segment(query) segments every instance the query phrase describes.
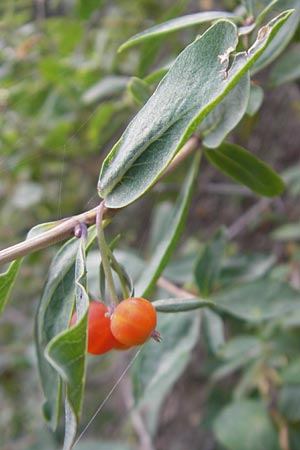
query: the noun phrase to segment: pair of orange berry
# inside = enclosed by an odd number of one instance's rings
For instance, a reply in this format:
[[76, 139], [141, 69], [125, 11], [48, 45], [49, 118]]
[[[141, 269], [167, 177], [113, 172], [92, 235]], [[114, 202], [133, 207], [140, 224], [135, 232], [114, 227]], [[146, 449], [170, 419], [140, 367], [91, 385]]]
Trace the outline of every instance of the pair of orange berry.
[[[147, 300], [142, 298], [132, 297], [120, 302], [111, 313], [103, 302], [91, 301], [89, 306], [88, 317], [88, 353], [95, 354], [103, 354], [113, 349], [125, 350], [131, 347], [143, 344], [151, 337], [159, 341], [159, 333], [155, 332], [156, 322], [156, 311], [152, 304]], [[77, 314], [75, 312], [71, 320], [71, 326], [76, 323]]]

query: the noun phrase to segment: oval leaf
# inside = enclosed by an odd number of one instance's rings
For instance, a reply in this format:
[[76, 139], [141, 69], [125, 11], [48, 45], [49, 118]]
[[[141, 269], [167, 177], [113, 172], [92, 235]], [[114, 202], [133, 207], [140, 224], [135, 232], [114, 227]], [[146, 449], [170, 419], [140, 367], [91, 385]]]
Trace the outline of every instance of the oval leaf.
[[240, 121], [245, 114], [248, 102], [250, 89], [250, 82], [249, 73], [247, 73], [227, 95], [212, 111], [201, 123], [199, 129], [200, 132], [203, 137], [203, 145], [209, 148], [214, 148], [218, 147], [228, 134]]
[[213, 311], [207, 309], [203, 311], [202, 318], [202, 324], [203, 336], [208, 349], [212, 354], [216, 355], [225, 342], [225, 328], [223, 319], [217, 314]]
[[223, 11], [209, 11], [205, 12], [201, 12], [180, 17], [175, 18], [154, 26], [135, 35], [129, 39], [123, 44], [120, 46], [119, 51], [120, 52], [141, 42], [157, 37], [174, 32], [180, 29], [189, 27], [194, 25], [198, 25], [206, 22], [210, 22], [219, 19], [224, 18], [228, 18], [237, 21], [242, 21], [241, 17], [229, 12]]
[[145, 81], [137, 77], [132, 77], [127, 87], [129, 92], [136, 102], [140, 105], [144, 105], [148, 100], [151, 94], [150, 87]]
[[263, 196], [272, 197], [282, 194], [285, 188], [283, 180], [271, 169], [265, 164], [249, 152], [239, 146], [229, 143], [224, 142], [216, 149], [205, 150], [205, 155], [210, 162], [221, 171], [236, 181], [246, 186], [253, 191]]
[[[294, 10], [286, 22], [272, 42], [265, 50], [259, 58], [255, 64], [252, 69], [252, 73], [256, 73], [261, 70], [268, 65], [278, 57], [284, 50], [293, 37], [299, 25], [300, 17], [300, 0], [279, 0], [276, 2], [271, 2], [272, 6], [271, 10], [276, 14], [278, 10], [292, 9]], [[269, 8], [267, 6], [266, 10]]]
[[299, 293], [288, 284], [272, 280], [265, 279], [254, 282], [246, 283], [231, 289], [227, 289], [211, 297], [217, 307], [235, 317], [252, 322], [258, 322], [264, 320], [280, 317], [292, 311], [299, 311]]
[[210, 307], [214, 306], [214, 303], [208, 300], [193, 297], [191, 298], [171, 298], [167, 299], [157, 300], [152, 303], [155, 308], [158, 312], [171, 313], [181, 312], [186, 311], [193, 310], [206, 307]]
[[105, 199], [106, 206], [113, 208], [123, 207], [134, 201], [150, 188], [163, 172], [175, 155], [201, 122], [209, 113], [227, 94], [243, 76], [274, 37], [292, 12], [285, 12], [280, 15], [268, 25], [258, 35], [258, 39], [247, 52], [237, 53], [228, 71], [230, 53], [234, 51], [238, 42], [237, 27], [229, 21], [219, 21], [181, 53], [146, 104], [129, 125], [121, 138], [104, 161], [101, 171], [98, 185], [99, 195]]
[[228, 450], [279, 450], [277, 432], [270, 419], [267, 412], [267, 408], [260, 400], [241, 400], [225, 407], [218, 416], [214, 424], [214, 430], [218, 441]]
[[248, 115], [251, 117], [255, 115], [257, 113], [261, 106], [263, 101], [264, 96], [264, 92], [262, 88], [258, 85], [252, 84], [250, 88], [250, 92], [246, 113]]

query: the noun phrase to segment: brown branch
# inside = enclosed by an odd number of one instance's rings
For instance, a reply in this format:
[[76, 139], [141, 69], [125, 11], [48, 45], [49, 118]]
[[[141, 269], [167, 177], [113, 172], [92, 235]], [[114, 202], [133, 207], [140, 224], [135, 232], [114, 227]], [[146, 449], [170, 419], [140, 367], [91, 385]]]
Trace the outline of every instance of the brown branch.
[[186, 290], [179, 287], [165, 278], [161, 276], [157, 281], [156, 284], [161, 288], [174, 295], [179, 298], [189, 297], [193, 297], [197, 298], [197, 296], [190, 292]]
[[275, 198], [262, 198], [235, 221], [227, 230], [227, 237], [231, 240], [233, 239], [245, 229], [247, 225], [257, 218], [260, 214], [266, 210], [274, 199]]
[[[34, 237], [0, 251], [0, 265], [5, 264], [39, 250], [46, 248], [59, 242], [74, 236], [74, 229], [79, 223], [83, 223], [88, 227], [95, 224], [97, 207], [86, 212], [58, 221], [58, 224], [51, 229]], [[193, 135], [185, 144], [178, 153], [159, 179], [159, 181], [170, 172], [174, 170], [188, 155], [197, 150], [199, 146], [199, 136]], [[122, 209], [113, 209], [105, 208], [104, 215], [104, 219], [110, 219]]]

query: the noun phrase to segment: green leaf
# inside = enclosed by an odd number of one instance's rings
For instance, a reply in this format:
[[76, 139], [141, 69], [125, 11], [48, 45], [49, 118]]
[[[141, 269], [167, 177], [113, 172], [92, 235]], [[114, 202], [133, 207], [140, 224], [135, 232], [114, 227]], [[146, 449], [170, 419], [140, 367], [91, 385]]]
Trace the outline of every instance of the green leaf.
[[219, 357], [225, 360], [234, 360], [241, 356], [245, 356], [248, 358], [255, 356], [261, 352], [262, 347], [261, 342], [257, 337], [250, 335], [238, 335], [226, 342], [226, 344], [220, 349], [219, 353]]
[[226, 242], [225, 232], [222, 228], [221, 230], [217, 232], [213, 238], [204, 248], [200, 255], [195, 267], [194, 274], [196, 282], [199, 288], [200, 292], [203, 297], [208, 297], [218, 279], [221, 267], [222, 258], [225, 250]]
[[276, 430], [271, 421], [267, 413], [267, 408], [260, 400], [243, 400], [229, 404], [224, 408], [217, 417], [214, 424], [214, 430], [219, 443], [229, 450], [279, 450], [278, 438]]
[[273, 231], [271, 235], [273, 239], [281, 241], [291, 241], [291, 240], [295, 241], [300, 240], [300, 223], [289, 223], [291, 224], [286, 224], [280, 227]]
[[183, 312], [180, 314], [173, 314], [159, 315], [157, 329], [162, 334], [162, 339], [161, 343], [149, 342], [143, 349], [133, 368], [132, 373], [134, 396], [136, 407], [145, 412], [146, 422], [150, 433], [153, 435], [159, 420], [159, 410], [165, 398], [186, 367], [191, 357], [191, 352], [197, 341], [199, 336], [199, 314], [192, 312]]
[[289, 422], [296, 423], [300, 423], [300, 410], [299, 406], [300, 402], [300, 384], [287, 384], [282, 387], [279, 393], [279, 409], [282, 416]]
[[75, 267], [75, 294], [76, 300], [77, 322], [75, 326], [65, 329], [51, 340], [48, 344], [45, 350], [45, 357], [55, 370], [59, 373], [63, 380], [65, 385], [65, 431], [64, 450], [70, 450], [75, 440], [82, 406], [85, 381], [87, 334], [87, 320], [89, 300], [86, 288], [86, 275], [85, 256], [86, 239], [83, 235], [80, 240], [80, 244], [77, 253]]
[[221, 171], [236, 181], [246, 186], [253, 191], [261, 195], [269, 197], [277, 196], [283, 193], [285, 186], [280, 176], [276, 174], [273, 170], [249, 152], [239, 146], [230, 143], [224, 142], [216, 149], [205, 150], [205, 155], [210, 162]]
[[182, 255], [176, 253], [176, 257], [171, 260], [164, 271], [163, 274], [169, 281], [173, 281], [175, 284], [182, 285], [193, 282], [193, 275], [195, 264], [199, 254], [198, 247], [199, 247], [198, 242], [193, 242], [193, 248], [189, 251]]
[[244, 0], [243, 3], [247, 11], [247, 16], [255, 16], [255, 0]]
[[264, 279], [257, 281], [248, 283], [228, 289], [226, 289], [219, 293], [212, 296], [211, 300], [215, 302], [217, 307], [231, 315], [240, 319], [252, 322], [258, 322], [264, 320], [281, 317], [291, 311], [295, 311], [299, 310], [299, 295], [298, 291], [294, 290], [289, 284], [269, 279]]
[[45, 357], [44, 352], [46, 347], [51, 340], [63, 330], [67, 329], [69, 324], [73, 307], [75, 295], [75, 287], [74, 282], [75, 272], [74, 263], [79, 242], [77, 239], [72, 239], [65, 244], [58, 252], [54, 258], [50, 267], [46, 283], [37, 312], [35, 330], [36, 348], [41, 382], [45, 398], [44, 411], [45, 417], [52, 429], [56, 429], [60, 414], [62, 385], [60, 376]]
[[253, 84], [251, 84], [250, 90], [250, 94], [246, 111], [246, 114], [250, 116], [251, 117], [255, 115], [257, 113], [261, 106], [263, 101], [264, 94], [263, 90], [260, 86]]
[[213, 355], [218, 354], [220, 348], [224, 345], [225, 341], [225, 336], [224, 323], [221, 317], [213, 311], [208, 309], [205, 309], [202, 314], [202, 324], [203, 336], [208, 349]]
[[253, 281], [266, 275], [274, 265], [276, 261], [276, 257], [271, 254], [258, 254], [254, 253], [250, 254], [237, 255], [226, 258], [223, 262], [220, 275], [220, 284], [231, 284], [229, 285], [245, 282]]
[[250, 82], [249, 74], [246, 74], [237, 84], [200, 124], [199, 130], [203, 138], [202, 142], [205, 147], [212, 148], [218, 147], [232, 129], [240, 122], [246, 111], [249, 96]]
[[182, 312], [201, 308], [210, 307], [214, 306], [214, 303], [208, 300], [192, 297], [193, 298], [187, 297], [189, 298], [170, 298], [166, 299], [156, 300], [152, 303], [155, 308], [158, 312], [171, 313]]
[[299, 58], [300, 50], [300, 45], [296, 44], [288, 51], [282, 56], [274, 66], [271, 72], [270, 79], [272, 86], [279, 86], [282, 84], [292, 82], [296, 80], [300, 79], [300, 62]]
[[110, 76], [105, 78], [104, 78], [97, 83], [92, 86], [82, 95], [81, 100], [84, 104], [88, 105], [119, 94], [125, 90], [130, 77], [120, 76]]
[[128, 90], [136, 102], [140, 105], [144, 105], [148, 100], [151, 94], [151, 92], [149, 86], [146, 82], [141, 79], [137, 77], [132, 77], [128, 85]]
[[5, 308], [11, 292], [17, 277], [22, 260], [22, 258], [14, 261], [10, 264], [6, 272], [0, 274], [0, 316], [1, 316]]
[[[76, 292], [75, 287], [75, 262], [79, 244], [79, 240], [74, 238], [62, 246], [52, 261], [42, 296], [37, 311], [35, 327], [35, 337], [39, 371], [43, 390], [45, 398], [44, 411], [45, 417], [52, 429], [56, 429], [60, 415], [62, 383], [61, 376], [67, 379], [68, 375], [64, 370], [60, 370], [57, 366], [53, 367], [54, 362], [51, 359], [51, 365], [45, 355], [45, 351], [50, 342], [63, 332], [68, 329], [70, 320], [74, 305]], [[95, 238], [95, 227], [90, 229], [89, 241], [88, 245], [89, 247]], [[84, 325], [80, 322], [78, 326], [72, 328], [72, 333], [79, 333], [79, 329]]]
[[[244, 367], [244, 373], [249, 370], [251, 374], [251, 369], [253, 365], [253, 360], [257, 359], [257, 354], [248, 356], [247, 354], [242, 354], [231, 361], [226, 361], [219, 366], [213, 371], [212, 378], [213, 382], [218, 382], [223, 379], [232, 376], [235, 372], [239, 371]], [[243, 387], [237, 386], [235, 393], [238, 400], [238, 395], [237, 391], [239, 388], [243, 389]], [[249, 383], [253, 388], [253, 383], [250, 383], [250, 379], [245, 381]]]
[[266, 48], [253, 67], [251, 72], [256, 73], [261, 70], [268, 65], [278, 57], [284, 50], [293, 37], [298, 27], [300, 19], [300, 0], [278, 0], [277, 2], [273, 2], [272, 7], [275, 14], [281, 11], [289, 9], [293, 9], [294, 11], [285, 23], [281, 28], [276, 36], [270, 45]]
[[154, 26], [133, 36], [120, 46], [119, 53], [139, 43], [171, 33], [181, 29], [200, 24], [213, 21], [219, 19], [224, 18], [228, 18], [235, 21], [242, 21], [241, 17], [229, 12], [223, 11], [207, 11], [183, 16], [175, 18]]
[[282, 371], [280, 375], [281, 381], [282, 379], [283, 384], [299, 384], [300, 386], [300, 358], [296, 358], [287, 365]]
[[34, 239], [40, 235], [52, 229], [61, 224], [64, 220], [64, 219], [60, 220], [45, 223], [39, 224], [30, 229], [26, 237], [26, 240], [33, 239]]
[[103, 5], [103, 1], [101, 0], [87, 0], [89, 1], [83, 0], [76, 0], [75, 5], [76, 3], [76, 8], [78, 16], [81, 19], [85, 19], [85, 20], [89, 18], [95, 10], [99, 10]]
[[106, 206], [113, 208], [123, 207], [134, 201], [147, 191], [160, 176], [182, 146], [212, 109], [216, 106], [246, 73], [261, 53], [269, 44], [291, 13], [289, 11], [282, 14], [264, 28], [264, 33], [259, 33], [258, 39], [246, 53], [238, 53], [228, 69], [230, 53], [236, 48], [238, 42], [237, 29], [235, 25], [228, 21], [219, 21], [181, 53], [146, 104], [139, 112], [129, 125], [120, 139], [113, 148], [103, 163], [98, 184], [99, 195], [105, 199]]
[[168, 224], [165, 229], [165, 233], [161, 237], [151, 259], [148, 263], [145, 270], [135, 285], [135, 294], [138, 296], [145, 296], [154, 286], [157, 280], [167, 264], [172, 252], [177, 244], [184, 226], [188, 211], [189, 206], [192, 196], [194, 183], [198, 170], [200, 159], [200, 153], [193, 158], [192, 164], [172, 213], [169, 217]]

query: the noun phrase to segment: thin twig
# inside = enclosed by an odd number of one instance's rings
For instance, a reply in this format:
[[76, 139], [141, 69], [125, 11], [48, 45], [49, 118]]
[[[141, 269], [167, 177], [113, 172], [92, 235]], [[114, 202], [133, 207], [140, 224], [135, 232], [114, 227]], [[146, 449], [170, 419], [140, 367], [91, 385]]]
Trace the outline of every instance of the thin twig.
[[[0, 251], [0, 265], [5, 264], [34, 252], [48, 247], [73, 236], [75, 226], [79, 223], [83, 223], [88, 227], [95, 224], [96, 220], [97, 207], [86, 212], [58, 221], [58, 224], [51, 229], [35, 237], [19, 243]], [[198, 149], [199, 145], [199, 138], [194, 134], [185, 144], [162, 175], [158, 181], [159, 181], [170, 172], [174, 170], [187, 156]], [[123, 208], [115, 209], [104, 208], [104, 219], [110, 219]]]
[[274, 199], [264, 198], [260, 200], [250, 208], [241, 216], [227, 229], [227, 236], [230, 240], [235, 238], [238, 234], [244, 230], [249, 223], [255, 219], [264, 211], [268, 208], [270, 204]]
[[196, 296], [190, 292], [183, 289], [177, 286], [165, 278], [164, 277], [160, 277], [157, 281], [156, 285], [160, 287], [163, 289], [179, 298], [194, 297], [196, 298]]

